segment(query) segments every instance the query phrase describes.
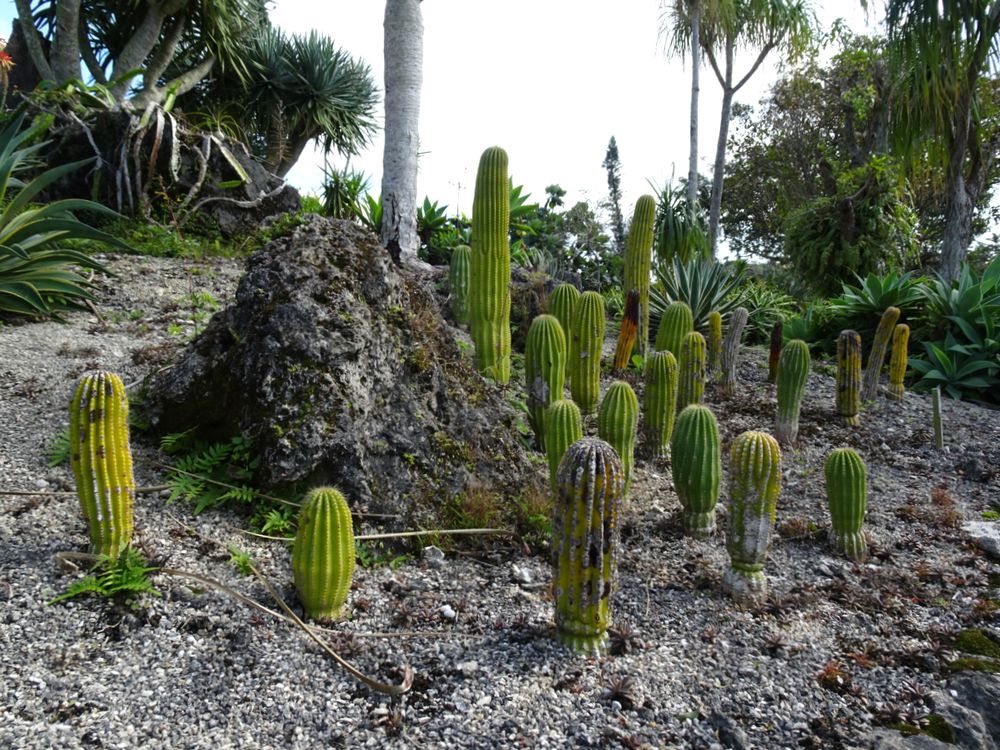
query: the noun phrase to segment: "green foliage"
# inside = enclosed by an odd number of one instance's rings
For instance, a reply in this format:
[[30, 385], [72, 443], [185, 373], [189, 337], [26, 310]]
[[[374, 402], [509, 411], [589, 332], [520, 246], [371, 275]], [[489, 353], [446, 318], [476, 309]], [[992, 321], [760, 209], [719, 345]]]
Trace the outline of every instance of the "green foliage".
[[[359, 541], [355, 540], [355, 561], [363, 568], [368, 569], [385, 566], [395, 569], [407, 561], [411, 555], [398, 553], [381, 542]], [[434, 532], [428, 532], [429, 536]]]
[[70, 430], [67, 425], [59, 434], [54, 437], [47, 450], [47, 463], [50, 468], [54, 468], [68, 463], [70, 458]]
[[921, 377], [913, 384], [912, 389], [926, 391], [938, 386], [952, 398], [988, 398], [992, 395], [996, 403], [995, 390], [1000, 383], [1000, 378], [996, 377], [1000, 370], [1000, 342], [995, 339], [986, 340], [983, 346], [958, 343], [952, 334], [948, 333], [943, 342], [924, 342], [926, 353], [925, 357], [912, 356], [909, 361], [910, 368]]
[[841, 295], [830, 300], [831, 310], [840, 327], [859, 331], [864, 340], [870, 340], [883, 312], [889, 307], [898, 307], [906, 318], [915, 316], [922, 307], [922, 279], [913, 277], [911, 272], [901, 273], [890, 271], [882, 275], [871, 273], [865, 278], [857, 276], [858, 286], [843, 284]]
[[180, 435], [167, 435], [161, 442], [161, 450], [177, 453], [183, 450], [186, 454], [178, 458], [169, 477], [170, 491], [168, 502], [182, 500], [195, 506], [193, 512], [197, 514], [230, 501], [246, 505], [254, 505], [261, 501], [259, 494], [249, 483], [259, 463], [259, 458], [253, 455], [249, 443], [243, 437], [237, 436], [226, 442], [207, 444], [192, 438], [188, 432]]
[[[687, 199], [685, 179], [675, 187], [669, 182], [661, 189], [657, 189], [658, 197], [655, 224], [655, 234], [654, 249], [657, 265], [662, 267], [678, 261], [686, 265], [699, 258], [708, 259], [711, 253], [708, 229], [708, 216], [706, 208], [708, 201], [707, 193], [703, 190], [693, 219]], [[705, 186], [709, 185], [709, 180], [700, 180], [699, 184]]]
[[327, 164], [323, 169], [322, 198], [322, 211], [324, 215], [334, 218], [349, 220], [357, 220], [360, 214], [362, 198], [367, 194], [368, 186], [368, 178], [362, 171], [345, 168], [341, 170], [331, 169]]
[[141, 553], [129, 546], [122, 549], [115, 559], [103, 554], [86, 577], [71, 584], [64, 593], [53, 598], [47, 603], [51, 604], [85, 594], [91, 593], [111, 599], [128, 600], [140, 594], [162, 595], [153, 586], [149, 576], [159, 569], [149, 565]]
[[744, 333], [744, 343], [749, 344], [766, 344], [769, 340], [771, 330], [776, 322], [788, 320], [796, 315], [799, 309], [798, 300], [782, 291], [766, 281], [752, 279], [730, 292], [727, 302], [731, 299], [748, 310], [748, 320]]
[[656, 280], [650, 290], [650, 313], [651, 325], [655, 330], [664, 311], [672, 301], [684, 301], [691, 309], [696, 330], [707, 331], [708, 317], [713, 310], [717, 310], [724, 315], [741, 304], [740, 298], [734, 294], [742, 280], [744, 272], [743, 267], [719, 263], [710, 260], [696, 259], [686, 263], [676, 260], [668, 264], [660, 263], [655, 270]]
[[227, 548], [230, 555], [229, 563], [235, 567], [241, 576], [249, 576], [253, 574], [252, 567], [253, 561], [250, 554], [230, 543]]

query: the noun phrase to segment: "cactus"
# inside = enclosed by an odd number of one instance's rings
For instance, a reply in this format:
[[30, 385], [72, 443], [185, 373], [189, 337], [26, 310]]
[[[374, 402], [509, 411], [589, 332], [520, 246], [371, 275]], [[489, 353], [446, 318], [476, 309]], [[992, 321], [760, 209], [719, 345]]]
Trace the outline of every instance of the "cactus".
[[732, 444], [729, 471], [729, 521], [725, 543], [732, 563], [723, 580], [724, 587], [736, 601], [760, 600], [767, 594], [767, 581], [762, 571], [774, 526], [776, 505], [781, 483], [781, 453], [777, 441], [766, 432], [748, 431], [739, 435]]
[[720, 364], [722, 344], [722, 318], [721, 313], [717, 310], [713, 310], [708, 316], [707, 359], [707, 369], [706, 379], [712, 383], [716, 379], [720, 370]]
[[935, 448], [939, 451], [944, 450], [944, 441], [941, 394], [940, 386], [936, 386], [932, 392], [932, 422]]
[[302, 605], [310, 618], [320, 621], [333, 621], [339, 619], [351, 585], [355, 567], [355, 543], [350, 511], [346, 500], [340, 491], [328, 487], [320, 487], [311, 490], [305, 497], [300, 513], [292, 553], [292, 563], [295, 587]]
[[825, 464], [826, 493], [831, 517], [832, 532], [830, 539], [833, 547], [838, 552], [857, 562], [863, 562], [867, 557], [867, 544], [862, 530], [867, 502], [867, 473], [865, 463], [852, 448], [840, 448], [831, 452]]
[[680, 346], [684, 336], [694, 328], [692, 311], [684, 301], [674, 301], [669, 304], [661, 316], [656, 336], [655, 347], [656, 351], [671, 351], [679, 360]]
[[649, 287], [651, 256], [654, 237], [654, 229], [656, 209], [656, 199], [650, 195], [642, 195], [636, 203], [628, 234], [623, 275], [624, 290], [627, 295], [633, 290], [638, 291], [639, 303], [637, 328], [641, 356], [646, 357], [649, 338]]
[[678, 365], [673, 353], [665, 351], [651, 353], [645, 363], [644, 422], [644, 438], [649, 454], [657, 458], [665, 458], [669, 453], [669, 446], [674, 426], [677, 394]]
[[598, 419], [598, 431], [599, 437], [609, 443], [619, 455], [623, 466], [625, 483], [624, 492], [628, 491], [634, 459], [634, 452], [639, 411], [638, 400], [631, 386], [625, 382], [620, 380], [614, 382], [607, 390], [601, 403]]
[[861, 401], [871, 401], [877, 394], [881, 371], [889, 341], [901, 313], [898, 307], [888, 307], [883, 314], [877, 328], [862, 381]]
[[720, 391], [724, 396], [735, 396], [737, 379], [736, 373], [740, 344], [744, 328], [748, 319], [748, 310], [744, 307], [738, 307], [730, 315], [729, 325], [724, 340], [721, 357], [721, 374]]
[[611, 446], [599, 439], [583, 438], [569, 447], [559, 466], [554, 514], [552, 551], [556, 622], [560, 640], [579, 654], [600, 655], [607, 651], [607, 627], [610, 623], [610, 599], [616, 584], [618, 535], [617, 518], [623, 494], [624, 474], [621, 461]]
[[103, 371], [81, 377], [70, 404], [70, 441], [71, 465], [82, 510], [88, 524], [92, 553], [116, 558], [131, 542], [133, 530], [133, 508], [135, 492], [127, 419], [128, 401], [122, 380], [113, 373]]
[[579, 406], [583, 414], [591, 414], [597, 409], [600, 383], [600, 363], [605, 330], [605, 319], [604, 300], [598, 292], [588, 291], [582, 294], [574, 309], [573, 320], [571, 324], [569, 362], [572, 398]]
[[811, 361], [808, 345], [799, 338], [789, 342], [783, 349], [780, 356], [776, 380], [777, 394], [777, 416], [776, 437], [781, 444], [794, 444], [797, 438], [800, 409], [811, 366]]
[[509, 225], [509, 188], [507, 170], [508, 159], [505, 151], [498, 147], [490, 147], [482, 154], [477, 174], [473, 206], [469, 299], [468, 303], [472, 338], [475, 344], [477, 367], [483, 374], [501, 384], [507, 384], [510, 376], [510, 257], [508, 237]]
[[778, 365], [783, 344], [783, 322], [780, 320], [773, 324], [770, 336], [770, 346], [768, 364], [768, 382], [774, 384], [776, 380]]
[[525, 367], [527, 402], [530, 422], [540, 450], [545, 450], [545, 413], [550, 403], [562, 399], [567, 352], [564, 334], [557, 318], [551, 315], [544, 314], [536, 317], [530, 326], [525, 345]]
[[845, 424], [857, 427], [860, 423], [859, 413], [861, 382], [861, 339], [859, 334], [852, 330], [843, 330], [839, 335], [837, 345], [836, 407]]
[[705, 388], [706, 352], [706, 343], [704, 337], [698, 331], [690, 331], [682, 340], [678, 362], [679, 371], [676, 408], [679, 410], [691, 404], [702, 402]]
[[892, 339], [892, 351], [890, 360], [888, 394], [888, 399], [895, 401], [902, 401], [904, 393], [904, 378], [907, 367], [907, 349], [910, 330], [907, 324], [896, 324]]
[[682, 515], [685, 532], [696, 537], [707, 537], [715, 531], [715, 508], [719, 495], [721, 468], [720, 437], [715, 416], [707, 406], [695, 404], [684, 408], [677, 418], [671, 441], [671, 457], [674, 485], [683, 509]]
[[471, 249], [466, 245], [459, 245], [453, 249], [449, 266], [449, 290], [451, 298], [451, 307], [453, 318], [458, 325], [468, 325], [469, 321], [468, 298], [470, 275]]
[[627, 294], [624, 312], [617, 340], [613, 363], [613, 371], [620, 372], [626, 368], [630, 360], [632, 351], [636, 340], [639, 322], [640, 296], [638, 290], [632, 289]]
[[546, 450], [550, 474], [550, 484], [554, 494], [557, 488], [557, 475], [559, 464], [568, 447], [583, 437], [582, 430], [582, 416], [579, 408], [572, 400], [562, 399], [552, 403], [546, 413]]
[[[559, 320], [566, 338], [568, 348], [570, 347], [571, 327], [573, 313], [580, 296], [579, 290], [571, 284], [563, 283], [556, 286], [551, 293], [548, 300], [549, 313], [553, 315]], [[571, 373], [569, 363], [567, 362], [565, 377], [565, 384], [569, 385]]]

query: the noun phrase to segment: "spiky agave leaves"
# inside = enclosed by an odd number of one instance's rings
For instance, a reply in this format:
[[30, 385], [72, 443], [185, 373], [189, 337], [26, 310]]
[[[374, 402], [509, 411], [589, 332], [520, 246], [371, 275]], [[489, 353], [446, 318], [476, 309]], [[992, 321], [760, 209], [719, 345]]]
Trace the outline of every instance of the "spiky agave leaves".
[[679, 360], [681, 342], [684, 336], [694, 328], [693, 314], [689, 306], [684, 301], [676, 300], [668, 305], [661, 317], [656, 336], [655, 347], [657, 351], [671, 351]]
[[82, 510], [88, 524], [92, 553], [115, 558], [131, 542], [133, 530], [133, 510], [135, 491], [127, 421], [128, 401], [122, 380], [113, 373], [102, 371], [81, 377], [70, 404], [70, 445], [71, 465]]
[[571, 325], [569, 365], [571, 373], [571, 396], [585, 415], [594, 413], [598, 407], [600, 376], [600, 365], [605, 329], [605, 311], [603, 298], [598, 292], [588, 291], [582, 294], [575, 307]]
[[295, 586], [300, 600], [308, 616], [316, 621], [332, 621], [340, 619], [355, 570], [355, 546], [351, 514], [345, 497], [337, 490], [326, 486], [312, 489], [305, 497], [300, 513], [292, 554], [292, 563]]
[[611, 617], [611, 595], [616, 586], [618, 543], [618, 514], [624, 491], [624, 471], [619, 457], [611, 446], [599, 439], [583, 438], [569, 447], [559, 466], [554, 513], [552, 552], [556, 623], [560, 640], [578, 654], [601, 655], [607, 650], [607, 631]]
[[835, 403], [837, 411], [844, 423], [850, 426], [858, 426], [860, 422], [859, 412], [860, 408], [861, 376], [861, 339], [859, 334], [852, 330], [842, 330], [838, 337], [837, 344], [837, 366]]
[[582, 430], [582, 416], [579, 408], [572, 400], [562, 399], [552, 403], [546, 412], [546, 452], [549, 465], [550, 477], [550, 484], [554, 493], [557, 487], [557, 475], [559, 464], [568, 447], [583, 437]]
[[451, 307], [453, 318], [458, 325], [468, 325], [469, 321], [468, 300], [470, 277], [471, 249], [466, 245], [459, 245], [453, 249], [449, 266], [449, 292], [451, 299]]
[[777, 392], [777, 418], [776, 437], [781, 444], [793, 444], [797, 439], [800, 409], [811, 366], [811, 359], [808, 345], [799, 338], [788, 343], [783, 349], [780, 356], [776, 380]]
[[691, 536], [700, 537], [710, 536], [715, 530], [715, 508], [719, 495], [722, 468], [719, 430], [715, 416], [709, 408], [703, 405], [693, 404], [683, 409], [676, 420], [671, 441], [671, 460], [674, 485], [682, 506], [682, 515], [685, 532]]
[[636, 203], [628, 234], [623, 277], [625, 295], [634, 290], [638, 293], [637, 329], [641, 355], [646, 356], [649, 338], [649, 297], [650, 271], [656, 209], [656, 199], [650, 195], [642, 195]]
[[669, 455], [669, 448], [674, 426], [677, 396], [678, 364], [673, 354], [668, 351], [651, 353], [645, 362], [645, 383], [643, 417], [644, 421], [644, 439], [648, 453], [655, 458], [663, 458]]
[[614, 382], [607, 390], [601, 403], [598, 418], [598, 435], [613, 447], [622, 461], [625, 481], [625, 493], [628, 491], [634, 460], [634, 453], [639, 412], [638, 398], [629, 384], [620, 380]]
[[857, 452], [850, 448], [840, 448], [831, 452], [825, 464], [826, 491], [832, 524], [831, 543], [836, 551], [857, 562], [863, 562], [867, 557], [867, 544], [862, 530], [867, 504], [867, 472], [865, 464]]
[[863, 377], [861, 395], [862, 401], [869, 401], [875, 398], [889, 341], [901, 313], [899, 308], [890, 306], [884, 311], [876, 331], [866, 368]]
[[890, 400], [902, 402], [904, 394], [904, 378], [907, 367], [907, 352], [910, 330], [907, 324], [896, 324], [892, 339], [892, 347], [889, 370], [889, 379], [887, 395]]

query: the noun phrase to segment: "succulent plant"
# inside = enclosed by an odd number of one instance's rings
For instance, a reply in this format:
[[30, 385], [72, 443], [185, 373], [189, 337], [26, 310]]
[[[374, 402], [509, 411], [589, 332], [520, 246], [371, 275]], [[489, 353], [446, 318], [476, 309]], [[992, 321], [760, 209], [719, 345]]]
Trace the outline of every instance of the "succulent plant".
[[863, 377], [861, 395], [862, 401], [871, 401], [877, 394], [881, 373], [889, 341], [901, 313], [900, 309], [896, 307], [888, 307], [883, 314], [877, 328]]
[[308, 492], [301, 507], [292, 553], [292, 563], [295, 586], [300, 600], [308, 616], [316, 621], [333, 621], [340, 618], [351, 585], [355, 567], [355, 545], [351, 514], [346, 500], [340, 491], [327, 487], [318, 487]]
[[[570, 346], [571, 326], [575, 306], [580, 296], [580, 291], [570, 283], [561, 283], [555, 287], [549, 296], [548, 301], [549, 313], [553, 315], [559, 320], [566, 338], [568, 347]], [[568, 386], [571, 373], [567, 362], [566, 373], [566, 383]]]
[[638, 400], [631, 386], [625, 382], [620, 380], [614, 382], [607, 390], [601, 403], [598, 418], [598, 435], [616, 450], [623, 465], [625, 484], [624, 492], [628, 491], [634, 459], [634, 453], [639, 412]]
[[840, 448], [831, 452], [825, 464], [826, 491], [832, 524], [831, 543], [836, 551], [857, 562], [863, 562], [867, 557], [867, 544], [862, 530], [867, 503], [867, 473], [865, 463], [852, 448]]
[[838, 335], [837, 346], [836, 409], [846, 425], [857, 426], [861, 423], [859, 417], [861, 382], [861, 339], [859, 334], [852, 330], [844, 330]]
[[658, 458], [663, 458], [669, 455], [669, 448], [675, 420], [677, 394], [678, 364], [673, 354], [668, 351], [651, 353], [645, 362], [645, 385], [643, 410], [644, 420], [644, 441], [651, 456]]
[[719, 498], [721, 468], [720, 437], [716, 418], [708, 407], [696, 403], [684, 408], [677, 417], [671, 440], [671, 463], [675, 488], [682, 506], [683, 525], [687, 534], [697, 537], [707, 537], [715, 531], [715, 507]]
[[127, 421], [128, 401], [121, 378], [111, 372], [102, 371], [81, 377], [70, 403], [70, 449], [71, 465], [82, 510], [87, 521], [92, 553], [116, 558], [131, 542], [133, 531], [133, 510], [135, 491]]
[[583, 438], [568, 448], [559, 466], [554, 511], [552, 554], [556, 624], [560, 640], [577, 653], [599, 656], [607, 651], [607, 631], [611, 618], [611, 596], [617, 585], [618, 514], [624, 491], [624, 471], [619, 457], [611, 446], [599, 439]]
[[474, 195], [472, 225], [472, 240], [468, 305], [469, 309], [471, 334], [475, 344], [477, 367], [483, 374], [501, 384], [508, 384], [510, 375], [510, 289], [509, 212], [508, 156], [502, 148], [490, 147], [482, 154], [479, 164]]
[[907, 350], [910, 331], [909, 326], [905, 324], [896, 324], [892, 339], [892, 350], [890, 360], [889, 373], [888, 396], [891, 400], [898, 401], [903, 400], [904, 392], [904, 378], [907, 367]]
[[777, 441], [766, 432], [748, 431], [737, 436], [731, 447], [729, 473], [729, 519], [726, 544], [731, 564], [723, 579], [724, 587], [734, 599], [741, 602], [759, 600], [766, 596], [767, 584], [763, 568], [774, 527], [777, 498], [780, 492], [781, 472], [781, 453]]
[[598, 292], [588, 291], [583, 293], [575, 306], [573, 320], [571, 324], [569, 362], [572, 398], [579, 406], [583, 414], [591, 414], [596, 411], [599, 397], [601, 355], [605, 331], [605, 313], [603, 297]]
[[459, 245], [453, 249], [449, 266], [449, 289], [452, 313], [455, 322], [460, 325], [468, 325], [469, 321], [468, 300], [470, 277], [471, 249], [466, 245]]
[[686, 303], [676, 299], [666, 307], [661, 317], [656, 336], [655, 347], [657, 351], [671, 351], [679, 361], [680, 346], [684, 336], [694, 328], [692, 311]]
[[545, 450], [545, 423], [546, 411], [550, 403], [562, 399], [567, 354], [565, 337], [558, 319], [551, 315], [543, 314], [534, 319], [529, 329], [525, 345], [525, 371], [527, 400], [530, 422], [535, 434], [540, 450]]
[[678, 362], [678, 372], [677, 409], [682, 409], [688, 405], [701, 402], [704, 396], [706, 372], [706, 343], [704, 337], [698, 331], [690, 331], [682, 340]]
[[568, 447], [583, 437], [582, 430], [582, 416], [579, 408], [572, 400], [562, 399], [552, 403], [547, 410], [546, 419], [546, 450], [550, 474], [550, 484], [554, 493], [557, 486], [557, 475], [559, 464]]
[[707, 359], [707, 365], [708, 369], [706, 377], [708, 381], [713, 382], [717, 377], [720, 370], [721, 361], [722, 339], [722, 315], [718, 310], [714, 310], [708, 314]]
[[656, 200], [652, 195], [641, 195], [636, 204], [628, 233], [623, 276], [623, 285], [626, 295], [633, 290], [637, 291], [639, 296], [639, 304], [637, 329], [641, 355], [646, 356], [649, 338], [649, 291], [651, 258], [654, 235]]
[[811, 365], [810, 353], [807, 345], [802, 339], [796, 339], [789, 342], [783, 349], [780, 356], [776, 381], [777, 393], [777, 416], [776, 437], [781, 444], [794, 444], [797, 438], [800, 410]]
[[736, 369], [743, 331], [748, 319], [748, 310], [744, 307], [738, 307], [730, 315], [729, 325], [726, 331], [721, 356], [721, 372], [720, 392], [727, 396], [735, 395], [737, 380]]
[[770, 336], [770, 344], [768, 364], [768, 383], [775, 383], [777, 374], [779, 360], [783, 345], [783, 322], [780, 319], [773, 324]]
[[624, 312], [618, 335], [612, 368], [616, 372], [622, 372], [629, 363], [637, 336], [639, 319], [639, 290], [632, 289], [627, 293]]

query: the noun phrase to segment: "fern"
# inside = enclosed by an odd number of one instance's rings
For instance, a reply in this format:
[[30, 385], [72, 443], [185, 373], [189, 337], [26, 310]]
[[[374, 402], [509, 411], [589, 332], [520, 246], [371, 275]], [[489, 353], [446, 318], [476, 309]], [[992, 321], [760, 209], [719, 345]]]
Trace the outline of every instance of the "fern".
[[108, 598], [120, 597], [126, 599], [138, 594], [146, 593], [161, 597], [160, 592], [154, 588], [149, 578], [150, 574], [156, 572], [158, 568], [150, 566], [140, 553], [132, 547], [126, 547], [115, 560], [103, 554], [86, 577], [71, 584], [64, 593], [53, 598], [47, 603], [51, 604], [85, 594], [92, 593]]
[[70, 435], [69, 428], [67, 425], [52, 441], [47, 450], [47, 460], [49, 468], [55, 468], [68, 462], [70, 457]]

